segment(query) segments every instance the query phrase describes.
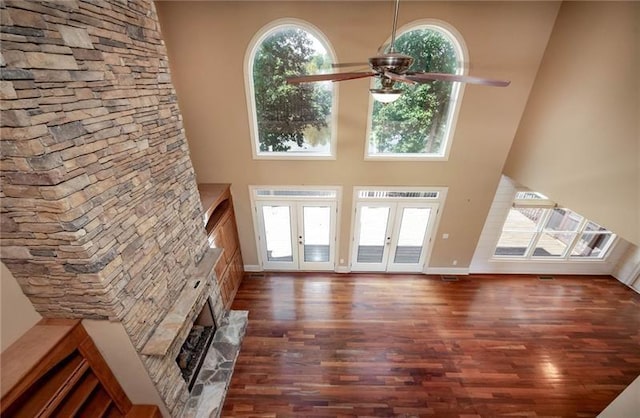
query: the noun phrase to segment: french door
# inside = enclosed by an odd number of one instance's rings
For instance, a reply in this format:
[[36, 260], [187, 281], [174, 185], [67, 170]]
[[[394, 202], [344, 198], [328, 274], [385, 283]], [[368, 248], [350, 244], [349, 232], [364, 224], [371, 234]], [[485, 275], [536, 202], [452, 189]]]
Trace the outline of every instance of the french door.
[[430, 242], [438, 207], [438, 203], [404, 202], [356, 202], [356, 219], [353, 238], [352, 271], [423, 272], [428, 246]]
[[280, 200], [261, 200], [256, 203], [258, 230], [258, 239], [263, 268], [269, 270], [333, 270], [335, 266], [336, 216], [336, 210], [337, 206], [335, 201], [302, 201]]

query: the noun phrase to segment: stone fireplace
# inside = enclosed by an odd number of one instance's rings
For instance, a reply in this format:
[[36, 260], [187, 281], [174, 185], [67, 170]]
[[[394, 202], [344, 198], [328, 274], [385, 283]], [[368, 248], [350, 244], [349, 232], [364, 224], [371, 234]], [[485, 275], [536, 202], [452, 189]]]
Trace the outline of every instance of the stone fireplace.
[[179, 351], [176, 361], [181, 371], [183, 377], [188, 386], [188, 390], [191, 391], [195, 383], [196, 379], [211, 343], [216, 329], [216, 325], [210, 299], [204, 303], [202, 311], [198, 314], [185, 341]]
[[196, 182], [154, 5], [151, 0], [120, 0], [16, 1], [6, 0], [2, 3], [2, 44], [0, 94], [2, 100], [1, 183], [2, 259], [38, 312], [45, 317], [85, 318], [121, 322], [171, 415], [179, 416], [190, 395], [175, 359], [204, 303], [211, 300], [216, 324], [226, 319], [213, 267], [219, 253], [208, 246]]

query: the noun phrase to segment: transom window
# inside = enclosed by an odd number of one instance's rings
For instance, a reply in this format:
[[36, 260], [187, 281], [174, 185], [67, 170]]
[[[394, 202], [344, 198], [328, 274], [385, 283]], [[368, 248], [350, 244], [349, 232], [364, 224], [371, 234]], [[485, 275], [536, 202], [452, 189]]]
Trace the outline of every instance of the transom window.
[[[461, 93], [461, 82], [433, 81], [424, 84], [411, 85], [397, 82], [395, 87], [404, 91], [399, 99], [391, 103], [384, 103], [373, 101], [369, 123], [367, 158], [414, 158], [447, 159], [455, 118]], [[396, 40], [395, 47], [398, 52], [414, 57], [414, 62], [408, 71], [424, 71], [457, 74], [463, 74], [463, 66], [464, 58], [461, 45], [451, 32], [440, 26], [429, 24], [413, 27], [400, 33]], [[380, 88], [380, 80], [374, 80], [374, 88]]]
[[394, 191], [388, 190], [360, 190], [358, 193], [358, 199], [438, 199], [441, 194], [437, 191], [421, 191], [409, 190], [405, 191], [399, 190]]
[[514, 201], [514, 207], [510, 209], [497, 244], [494, 256], [522, 259], [603, 259], [606, 255], [615, 239], [615, 234], [603, 227], [566, 208], [555, 207], [552, 202], [542, 195], [532, 192], [519, 192]]
[[252, 122], [252, 143], [254, 158], [335, 158], [334, 132], [335, 98], [335, 85], [330, 82], [305, 83], [297, 85], [286, 84], [286, 77], [297, 75], [314, 74], [330, 71], [334, 59], [330, 47], [322, 34], [308, 23], [296, 20], [287, 19], [274, 22], [260, 32], [251, 43], [246, 61], [249, 111]]

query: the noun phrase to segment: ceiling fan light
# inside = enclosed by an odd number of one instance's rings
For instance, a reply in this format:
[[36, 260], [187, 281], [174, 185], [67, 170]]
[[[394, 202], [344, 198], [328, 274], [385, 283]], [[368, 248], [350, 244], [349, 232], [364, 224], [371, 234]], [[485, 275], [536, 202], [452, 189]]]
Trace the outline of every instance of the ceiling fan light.
[[389, 103], [393, 102], [398, 99], [402, 95], [403, 91], [399, 89], [385, 88], [379, 89], [370, 89], [370, 91], [374, 99], [374, 100], [378, 101], [382, 103]]

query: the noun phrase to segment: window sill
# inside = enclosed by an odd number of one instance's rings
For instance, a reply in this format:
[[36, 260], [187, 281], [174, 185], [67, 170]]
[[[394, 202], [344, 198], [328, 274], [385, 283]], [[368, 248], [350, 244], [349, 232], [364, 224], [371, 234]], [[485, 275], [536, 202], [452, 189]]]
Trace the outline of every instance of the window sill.
[[271, 153], [267, 154], [254, 154], [253, 157], [254, 160], [301, 160], [305, 161], [312, 160], [336, 160], [336, 156], [328, 154], [316, 154], [284, 153]]
[[392, 162], [417, 161], [421, 162], [430, 161], [438, 162], [441, 161], [448, 161], [448, 156], [440, 155], [432, 155], [410, 154], [393, 154], [371, 155], [367, 154], [364, 158], [365, 161], [394, 161]]

